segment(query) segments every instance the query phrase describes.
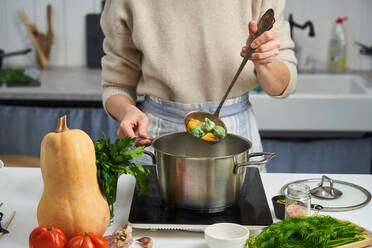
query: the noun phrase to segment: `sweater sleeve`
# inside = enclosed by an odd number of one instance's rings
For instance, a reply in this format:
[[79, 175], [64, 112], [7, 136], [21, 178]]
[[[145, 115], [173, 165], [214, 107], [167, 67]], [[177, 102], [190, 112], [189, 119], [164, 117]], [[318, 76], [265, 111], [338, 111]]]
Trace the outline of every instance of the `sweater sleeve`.
[[135, 102], [136, 98], [136, 89], [141, 73], [141, 62], [142, 54], [134, 45], [131, 37], [130, 22], [129, 15], [126, 10], [125, 1], [111, 0], [107, 0], [105, 6], [101, 19], [101, 26], [105, 36], [103, 47], [105, 55], [102, 59], [102, 80], [103, 94], [102, 99], [104, 108], [106, 109], [106, 102], [109, 97], [116, 94], [122, 94], [127, 96]]
[[288, 85], [284, 92], [279, 96], [272, 96], [275, 98], [284, 98], [288, 96], [295, 91], [297, 79], [297, 60], [294, 53], [294, 43], [291, 38], [290, 33], [290, 29], [288, 21], [284, 20], [284, 16], [285, 0], [266, 0], [262, 7], [264, 7], [262, 14], [269, 8], [272, 7], [275, 13], [275, 22], [272, 30], [278, 34], [278, 38], [280, 43], [280, 49], [277, 58], [281, 61], [288, 67], [290, 74], [290, 80]]

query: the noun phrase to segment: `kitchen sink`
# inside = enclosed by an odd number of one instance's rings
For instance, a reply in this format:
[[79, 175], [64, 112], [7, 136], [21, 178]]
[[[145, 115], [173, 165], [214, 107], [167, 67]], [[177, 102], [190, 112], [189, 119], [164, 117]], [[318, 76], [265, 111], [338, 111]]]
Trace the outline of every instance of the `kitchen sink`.
[[295, 94], [309, 94], [332, 95], [340, 95], [369, 94], [372, 87], [365, 79], [358, 75], [350, 75], [352, 74], [344, 75], [320, 74], [301, 74], [298, 76], [298, 80]]
[[361, 132], [372, 132], [372, 84], [358, 74], [299, 74], [297, 82], [296, 92], [285, 99], [279, 99], [271, 97], [263, 92], [257, 93], [252, 91], [250, 98], [257, 117], [258, 125], [261, 131], [295, 131], [299, 132], [314, 131]]

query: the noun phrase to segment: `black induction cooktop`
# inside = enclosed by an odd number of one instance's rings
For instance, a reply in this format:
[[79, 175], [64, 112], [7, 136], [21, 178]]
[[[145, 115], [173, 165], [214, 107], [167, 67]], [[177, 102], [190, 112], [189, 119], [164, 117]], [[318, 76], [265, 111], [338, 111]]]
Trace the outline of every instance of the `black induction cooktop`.
[[131, 206], [129, 218], [129, 222], [133, 223], [135, 228], [137, 223], [150, 228], [152, 224], [159, 225], [208, 225], [221, 222], [227, 222], [250, 226], [266, 226], [273, 223], [272, 216], [267, 201], [259, 172], [257, 168], [246, 168], [247, 177], [241, 197], [236, 205], [226, 208], [224, 211], [216, 213], [201, 213], [196, 211], [174, 207], [169, 205], [162, 201], [159, 185], [156, 178], [155, 167], [149, 167], [152, 173], [152, 178], [148, 194], [139, 194], [138, 185], [136, 185]]

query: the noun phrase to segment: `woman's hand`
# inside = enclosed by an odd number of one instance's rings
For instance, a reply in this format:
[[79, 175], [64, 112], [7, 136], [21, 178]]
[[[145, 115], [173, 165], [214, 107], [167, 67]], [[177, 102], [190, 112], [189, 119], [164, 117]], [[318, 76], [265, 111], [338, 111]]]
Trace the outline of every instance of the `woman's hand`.
[[251, 44], [251, 47], [255, 49], [254, 53], [251, 55], [251, 59], [255, 66], [262, 64], [268, 64], [272, 62], [275, 57], [279, 54], [280, 42], [279, 42], [277, 33], [273, 31], [267, 31], [263, 33], [258, 37], [251, 43], [253, 36], [257, 31], [257, 23], [254, 21], [250, 21], [248, 25], [249, 31], [249, 36], [247, 40], [246, 44], [242, 49], [241, 56], [244, 57], [248, 49], [249, 44]]
[[257, 79], [257, 83], [262, 87], [264, 91], [270, 95], [274, 96], [278, 96], [282, 95], [285, 91], [289, 83], [290, 79], [290, 72], [287, 66], [283, 62], [276, 58], [279, 53], [280, 44], [277, 33], [273, 31], [267, 31], [263, 33], [253, 41], [252, 41], [254, 33], [258, 32], [257, 31], [257, 24], [255, 21], [251, 21], [248, 26], [249, 32], [249, 36], [247, 40], [246, 44], [242, 49], [241, 56], [245, 57], [249, 45], [256, 50], [254, 52], [250, 58], [254, 64], [256, 71]]
[[122, 108], [123, 114], [123, 118], [120, 123], [120, 125], [117, 131], [117, 135], [121, 138], [124, 138], [125, 136], [134, 137], [138, 137], [139, 139], [136, 145], [144, 145], [146, 146], [151, 144], [151, 140], [147, 138], [147, 133], [148, 119], [146, 115], [136, 107], [133, 105], [127, 104]]
[[136, 107], [132, 101], [127, 97], [123, 95], [118, 94], [112, 96], [107, 100], [106, 104], [106, 108], [109, 113], [116, 119], [121, 123], [117, 131], [117, 135], [121, 138], [128, 136], [133, 138], [134, 137], [138, 138], [137, 145], [150, 145], [152, 141], [147, 137], [147, 133], [148, 119], [146, 115]]

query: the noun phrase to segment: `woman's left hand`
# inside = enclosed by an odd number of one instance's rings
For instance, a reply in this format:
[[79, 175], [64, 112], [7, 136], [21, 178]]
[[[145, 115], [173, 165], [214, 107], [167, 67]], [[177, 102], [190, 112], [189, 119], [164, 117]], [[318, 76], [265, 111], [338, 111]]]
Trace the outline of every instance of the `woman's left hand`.
[[[279, 42], [277, 33], [273, 31], [267, 31], [263, 33], [252, 42], [251, 47], [255, 49], [254, 53], [252, 54], [250, 58], [255, 65], [271, 63], [275, 57], [279, 54], [280, 42]], [[254, 34], [257, 32], [257, 23], [254, 21], [250, 21], [248, 25], [249, 32], [249, 36], [247, 40], [246, 45], [242, 47], [241, 56], [243, 57], [245, 56]]]

